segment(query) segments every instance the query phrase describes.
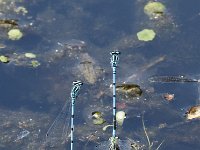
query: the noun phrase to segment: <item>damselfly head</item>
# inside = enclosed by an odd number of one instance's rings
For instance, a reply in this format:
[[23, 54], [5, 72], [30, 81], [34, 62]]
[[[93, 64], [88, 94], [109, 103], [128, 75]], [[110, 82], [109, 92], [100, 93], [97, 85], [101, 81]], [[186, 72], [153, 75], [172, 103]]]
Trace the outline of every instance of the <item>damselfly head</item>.
[[78, 81], [75, 81], [74, 80], [73, 85], [83, 85], [83, 83], [81, 81], [77, 80]]
[[122, 54], [117, 50], [113, 51], [109, 54], [113, 55], [117, 55]]

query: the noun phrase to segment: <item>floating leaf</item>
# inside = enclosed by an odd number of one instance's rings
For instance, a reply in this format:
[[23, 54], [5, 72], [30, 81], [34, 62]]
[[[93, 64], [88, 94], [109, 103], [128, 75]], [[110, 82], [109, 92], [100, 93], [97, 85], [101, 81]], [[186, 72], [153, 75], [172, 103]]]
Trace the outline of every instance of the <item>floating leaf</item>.
[[139, 40], [144, 41], [150, 41], [154, 39], [156, 34], [153, 30], [149, 29], [145, 29], [137, 33], [137, 36]]
[[1, 55], [0, 57], [0, 61], [3, 63], [8, 63], [9, 62], [9, 58], [6, 56]]
[[23, 33], [18, 29], [11, 29], [8, 33], [8, 38], [12, 40], [19, 40], [23, 35]]
[[25, 53], [25, 55], [24, 53], [25, 57], [30, 58], [36, 58], [36, 55], [32, 53]]
[[166, 7], [160, 2], [149, 2], [145, 5], [144, 10], [145, 14], [146, 14], [151, 18], [158, 19], [156, 18], [162, 17], [166, 10]]

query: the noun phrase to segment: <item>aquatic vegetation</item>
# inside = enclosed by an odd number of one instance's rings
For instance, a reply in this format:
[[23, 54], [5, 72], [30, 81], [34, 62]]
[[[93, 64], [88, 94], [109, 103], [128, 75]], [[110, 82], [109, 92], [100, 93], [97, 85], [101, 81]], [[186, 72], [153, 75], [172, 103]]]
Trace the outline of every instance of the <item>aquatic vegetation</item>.
[[0, 58], [0, 62], [4, 63], [8, 63], [9, 62], [9, 58], [7, 56], [1, 55]]
[[11, 29], [8, 33], [8, 38], [12, 40], [19, 40], [21, 37], [22, 39], [23, 33], [18, 29]]
[[126, 113], [123, 111], [117, 111], [116, 114], [116, 120], [118, 125], [122, 126], [125, 118], [126, 118]]
[[160, 2], [155, 2], [151, 1], [149, 2], [144, 6], [144, 10], [145, 14], [147, 14], [150, 18], [155, 19], [156, 19], [163, 16], [166, 10], [166, 7]]
[[102, 113], [98, 111], [94, 111], [93, 113], [92, 111], [92, 116], [96, 119], [102, 118]]
[[28, 11], [25, 7], [21, 6], [18, 7], [13, 10], [18, 14], [22, 13], [20, 14], [25, 15], [29, 12]]
[[122, 84], [116, 86], [116, 92], [121, 95], [122, 94], [126, 97], [138, 97], [142, 95], [142, 90], [139, 85], [135, 84], [124, 84], [126, 83]]
[[94, 125], [100, 125], [105, 123], [106, 122], [103, 117], [102, 113], [98, 111], [94, 111], [93, 113], [92, 111], [93, 120], [92, 120]]
[[139, 142], [132, 139], [129, 139], [131, 143], [131, 146], [132, 150], [143, 150], [147, 147], [146, 146], [140, 143]]
[[[67, 82], [72, 79], [71, 76], [71, 72], [73, 77], [74, 78], [83, 79], [84, 82], [90, 85], [86, 85], [86, 89], [84, 92], [87, 98], [87, 102], [83, 102], [85, 105], [86, 103], [90, 105], [93, 101], [97, 102], [97, 100], [100, 101], [105, 101], [101, 99], [108, 99], [107, 98], [108, 96], [105, 98], [102, 96], [99, 97], [101, 98], [96, 98], [95, 91], [101, 90], [104, 89], [111, 93], [109, 89], [104, 87], [102, 88], [101, 84], [105, 84], [97, 81], [103, 81], [104, 79], [102, 76], [102, 80], [100, 79], [102, 74], [101, 75], [102, 69], [98, 66], [104, 66], [104, 60], [103, 62], [102, 64], [100, 64], [97, 63], [98, 59], [103, 59], [100, 57], [104, 57], [104, 49], [99, 49], [96, 47], [92, 47], [92, 48], [89, 46], [93, 46], [93, 43], [87, 39], [83, 39], [89, 42], [87, 43], [91, 43], [91, 45], [89, 45], [85, 50], [85, 43], [81, 41], [75, 40], [70, 40], [66, 42], [65, 46], [61, 49], [57, 49], [57, 47], [53, 47], [52, 49], [54, 50], [55, 48], [54, 55], [52, 52], [52, 55], [44, 55], [48, 53], [49, 54], [51, 50], [48, 44], [51, 43], [53, 43], [59, 41], [63, 41], [63, 39], [78, 38], [86, 38], [86, 36], [82, 36], [80, 35], [86, 33], [87, 31], [84, 26], [80, 26], [79, 22], [77, 22], [77, 20], [80, 21], [81, 20], [88, 21], [89, 16], [90, 14], [85, 15], [86, 18], [83, 19], [78, 16], [79, 15], [74, 13], [77, 12], [75, 13], [79, 12], [81, 15], [85, 14], [84, 6], [88, 6], [84, 4], [82, 7], [82, 4], [84, 3], [78, 3], [78, 5], [76, 5], [76, 2], [72, 4], [69, 1], [68, 6], [69, 4], [70, 8], [69, 10], [68, 7], [62, 6], [63, 8], [67, 8], [67, 9], [63, 11], [67, 11], [66, 16], [67, 17], [62, 17], [64, 16], [61, 11], [63, 10], [61, 9], [57, 9], [58, 7], [55, 9], [51, 9], [53, 8], [52, 6], [53, 2], [51, 2], [50, 6], [47, 5], [49, 8], [50, 9], [54, 10], [59, 12], [59, 14], [57, 13], [56, 12], [54, 16], [48, 15], [52, 18], [48, 19], [42, 19], [44, 18], [48, 18], [47, 14], [43, 14], [44, 17], [41, 19], [41, 15], [36, 13], [34, 16], [31, 15], [33, 14], [30, 14], [29, 18], [33, 17], [37, 16], [36, 19], [36, 23], [34, 27], [32, 28], [30, 33], [34, 35], [40, 36], [38, 37], [45, 40], [41, 42], [43, 44], [34, 46], [34, 49], [39, 50], [36, 48], [40, 48], [41, 46], [41, 50], [44, 48], [44, 52], [47, 48], [49, 51], [45, 52], [45, 54], [40, 51], [38, 52], [42, 54], [38, 54], [37, 57], [41, 62], [42, 65], [46, 65], [47, 64], [49, 70], [53, 70], [51, 71], [57, 74], [58, 78], [63, 81], [64, 80], [65, 82], [62, 82], [62, 84], [54, 82], [57, 84], [53, 87], [57, 88], [55, 86], [59, 87], [59, 89], [64, 89], [63, 91], [67, 89], [66, 87], [66, 83]], [[137, 77], [129, 76], [131, 77], [127, 79], [129, 80], [129, 79], [133, 82], [126, 82], [129, 83], [134, 83], [138, 84], [138, 87], [134, 89], [124, 88], [126, 86], [122, 87], [119, 87], [116, 86], [116, 91], [119, 95], [121, 89], [122, 91], [121, 95], [127, 95], [127, 97], [131, 96], [131, 91], [133, 90], [133, 94], [134, 92], [137, 93], [133, 96], [138, 95], [135, 97], [138, 97], [144, 93], [146, 92], [144, 88], [146, 88], [146, 84], [145, 87], [142, 84], [144, 83], [140, 83], [138, 79], [136, 83], [135, 80], [132, 79], [136, 79], [138, 76], [144, 81], [142, 77], [138, 74], [137, 70], [131, 68], [134, 72], [131, 72], [133, 75], [133, 73], [136, 74], [137, 72]], [[32, 56], [28, 57], [30, 58], [30, 60], [20, 57], [20, 60], [18, 56], [11, 58], [11, 63], [16, 64], [17, 64], [20, 66], [30, 66], [26, 64], [29, 64], [33, 66], [39, 66], [36, 64], [38, 64], [36, 60], [32, 60], [33, 58]], [[134, 35], [130, 35], [130, 36], [127, 41], [129, 41], [126, 43], [125, 37], [122, 37], [122, 40], [125, 41], [124, 47], [123, 46], [123, 44], [121, 45], [124, 49], [125, 48], [133, 46], [131, 47], [135, 48], [138, 45], [143, 42], [140, 41], [139, 42], [134, 32]], [[141, 99], [139, 103], [141, 104], [140, 106], [138, 105], [134, 106], [134, 105], [129, 106], [131, 107], [133, 106], [138, 108], [134, 108], [132, 109], [137, 109], [137, 113], [141, 113], [139, 112], [144, 109], [148, 111], [146, 105], [148, 102], [153, 108], [155, 107], [151, 104], [155, 101], [154, 100], [152, 97], [153, 100], [147, 100], [147, 102], [146, 102]], [[89, 136], [86, 135], [91, 134], [91, 133], [86, 134], [85, 130], [85, 128], [91, 127], [94, 124], [90, 123], [92, 124], [91, 126], [87, 124], [84, 127], [80, 125], [80, 129], [79, 136], [80, 138], [81, 136], [85, 138]], [[129, 69], [130, 71], [130, 67], [128, 63], [127, 67], [129, 70], [124, 69], [125, 70], [123, 73], [125, 76], [126, 77], [121, 77], [121, 73], [119, 77], [121, 79], [125, 79], [130, 72]], [[102, 116], [98, 111], [93, 114], [95, 115], [92, 114], [94, 118], [99, 119], [103, 122]], [[93, 59], [81, 59], [84, 57], [83, 54], [83, 53], [87, 54]], [[60, 24], [62, 26], [69, 25], [71, 27], [68, 27], [66, 26], [66, 30], [62, 30], [65, 28], [58, 28], [61, 26], [57, 26]], [[44, 31], [40, 31], [40, 27], [38, 30], [38, 26], [43, 26], [43, 27], [45, 30]], [[124, 34], [124, 32], [123, 31], [120, 31], [115, 34], [120, 35]], [[152, 27], [156, 27], [151, 24], [152, 23], [147, 22], [146, 24], [151, 25], [153, 26], [147, 26], [150, 27], [153, 29]], [[47, 78], [54, 79], [50, 73], [47, 77]], [[132, 147], [133, 147], [136, 149], [137, 144], [133, 145], [135, 144], [131, 143]], [[47, 34], [49, 35], [43, 35], [40, 33], [48, 33], [45, 31], [51, 31]], [[52, 28], [47, 26], [45, 27], [43, 23], [44, 22], [46, 22], [46, 25], [52, 26]], [[35, 6], [37, 5], [35, 4], [39, 5], [42, 3], [36, 4], [38, 3], [34, 1], [34, 4], [31, 4]], [[102, 133], [95, 138], [97, 139], [100, 137], [102, 137]], [[40, 13], [41, 13], [45, 11], [41, 6], [41, 10]], [[92, 129], [95, 130], [95, 128], [100, 128], [100, 126], [94, 126], [92, 127], [96, 127]], [[88, 116], [84, 116], [80, 119], [81, 121], [85, 119], [84, 117], [86, 117]], [[95, 53], [97, 52], [99, 53], [98, 57], [93, 56], [97, 54]], [[63, 71], [59, 72], [54, 72], [57, 71], [58, 68]], [[51, 95], [57, 95], [59, 94], [54, 91], [55, 94], [52, 93]], [[56, 68], [55, 70], [54, 69], [49, 67], [50, 65]], [[103, 113], [106, 108], [105, 106], [103, 109], [102, 107], [102, 111]], [[43, 58], [47, 57], [46, 56], [51, 56], [46, 59], [45, 61]], [[110, 116], [110, 113], [105, 114], [104, 112], [104, 115]], [[145, 24], [145, 20], [142, 21], [141, 24]], [[99, 37], [99, 41], [104, 40], [104, 39], [100, 38]], [[71, 68], [72, 65], [75, 68], [76, 69], [72, 70], [72, 67]], [[58, 102], [54, 100], [52, 104], [53, 104]], [[110, 142], [107, 142], [108, 146], [111, 142], [112, 145], [112, 142], [108, 141]], [[137, 7], [143, 11], [142, 7]], [[133, 54], [126, 53], [125, 55], [127, 54], [129, 55], [133, 55]], [[77, 18], [74, 19], [74, 16], [77, 15]], [[27, 37], [28, 37], [29, 32], [26, 33]], [[78, 35], [75, 33], [80, 32], [80, 34]], [[135, 115], [135, 112], [134, 112], [130, 114], [133, 115], [131, 114]], [[127, 129], [125, 134], [122, 135], [127, 135]], [[89, 3], [97, 3], [92, 1]], [[118, 20], [120, 20], [120, 16], [118, 16]], [[71, 31], [73, 30], [78, 30], [75, 32]], [[140, 64], [142, 64], [143, 63], [141, 59]], [[61, 36], [61, 38], [56, 38], [54, 37], [58, 37]], [[120, 145], [123, 145], [122, 140]], [[35, 13], [33, 12], [32, 12], [30, 9], [30, 13]], [[57, 31], [51, 30], [53, 29], [58, 30]], [[60, 76], [61, 72], [62, 74], [64, 76]], [[58, 32], [63, 31], [63, 33], [60, 33]], [[111, 82], [106, 82], [107, 85], [107, 83], [109, 84]], [[73, 15], [69, 15], [69, 13], [71, 14], [75, 14]], [[113, 46], [108, 48], [112, 48], [113, 50]], [[74, 61], [76, 66], [75, 67], [74, 66]], [[138, 67], [138, 64], [136, 64], [136, 67]], [[124, 65], [123, 67], [122, 67], [119, 69], [123, 69]], [[102, 102], [102, 105], [106, 104]], [[142, 1], [140, 0], [136, 2], [139, 3], [137, 2]], [[81, 29], [82, 27], [84, 30], [84, 31]], [[130, 41], [133, 43], [128, 43]], [[137, 55], [137, 51], [136, 53], [134, 55], [136, 55]], [[66, 71], [67, 69], [71, 71]], [[75, 70], [79, 72], [76, 72], [73, 70]], [[89, 93], [91, 95], [86, 95]], [[80, 114], [81, 112], [83, 110], [80, 110]], [[139, 17], [142, 18], [146, 18], [144, 17]], [[21, 20], [18, 22], [21, 23]], [[44, 45], [42, 48], [41, 45]], [[51, 106], [49, 105], [44, 105], [47, 106]], [[92, 17], [92, 19], [96, 19], [94, 18]], [[57, 28], [57, 29], [54, 27], [56, 26]], [[27, 30], [23, 30], [24, 32]], [[129, 33], [127, 34], [131, 34], [133, 33]], [[168, 36], [166, 37], [170, 37], [172, 36]], [[105, 37], [105, 41], [106, 41], [106, 37]], [[20, 46], [20, 48], [22, 47], [24, 46]], [[23, 54], [19, 54], [20, 56]], [[118, 91], [118, 87], [120, 91]], [[86, 131], [90, 131], [89, 129]], [[157, 34], [157, 31], [155, 30], [153, 31], [156, 31]], [[132, 63], [133, 61], [129, 62]], [[58, 87], [57, 90], [55, 91], [58, 91]], [[63, 2], [62, 2], [60, 3], [65, 3]], [[32, 8], [30, 7], [29, 7], [27, 8]], [[160, 13], [161, 14], [159, 11], [158, 14]], [[57, 22], [56, 23], [56, 24], [53, 23]], [[133, 31], [134, 30], [130, 29], [131, 30]], [[81, 33], [81, 32], [85, 32], [83, 33]], [[122, 34], [118, 34], [121, 33], [122, 32]], [[161, 34], [163, 33], [161, 32], [160, 32]], [[113, 37], [114, 36], [110, 37], [113, 38]], [[107, 48], [108, 47], [104, 48], [107, 49]], [[139, 54], [141, 52], [140, 50]], [[103, 56], [101, 56], [99, 55], [103, 55]], [[42, 67], [41, 67], [42, 69], [44, 68]], [[84, 101], [86, 99], [85, 97]], [[132, 103], [134, 103], [133, 100]], [[87, 108], [90, 109], [90, 108], [91, 107]], [[124, 108], [127, 109], [127, 108], [128, 107]], [[83, 109], [88, 109], [86, 108], [85, 108]], [[67, 138], [69, 138], [68, 135]], [[64, 25], [61, 24], [66, 24]], [[75, 29], [72, 28], [77, 28]], [[112, 40], [111, 43], [113, 42]], [[105, 52], [106, 54], [106, 49]], [[52, 60], [50, 61], [47, 60]], [[144, 107], [143, 105], [144, 102]], [[117, 112], [116, 115], [117, 117]], [[53, 146], [52, 149], [54, 148]], [[130, 95], [129, 93], [130, 91]], [[94, 98], [95, 96], [95, 100]]]
[[[69, 120], [71, 117], [71, 122], [70, 120], [71, 126], [71, 131], [70, 135], [71, 139], [71, 150], [73, 150], [73, 141], [74, 123], [73, 125], [74, 119], [74, 107], [76, 99], [78, 95], [78, 93], [82, 84], [84, 84], [80, 81], [74, 81], [73, 84], [73, 86], [71, 90], [71, 103], [69, 107], [68, 102], [66, 102], [61, 111], [56, 118], [48, 130], [46, 134], [46, 140], [45, 142], [46, 146], [50, 146], [51, 147], [56, 145], [59, 144], [65, 143], [68, 139]], [[71, 110], [71, 114], [68, 113], [70, 113], [69, 111]], [[62, 130], [61, 134], [59, 131], [61, 131]], [[68, 107], [70, 108], [67, 108]]]
[[102, 118], [96, 118], [98, 119], [93, 119], [93, 124], [96, 125], [101, 125], [105, 123], [106, 121]]
[[13, 64], [17, 66], [22, 66], [35, 67], [33, 68], [40, 66], [40, 62], [33, 57], [36, 57], [36, 55], [34, 54], [27, 53], [29, 54], [23, 53], [14, 53], [12, 54], [8, 54], [9, 58], [9, 64]]
[[19, 20], [9, 19], [11, 20], [7, 19], [0, 19], [0, 26], [1, 28], [5, 28], [9, 29], [10, 28], [17, 27], [18, 25], [17, 21]]
[[40, 62], [39, 62], [36, 60], [31, 60], [31, 66], [35, 68], [39, 66], [40, 66]]
[[32, 53], [25, 53], [25, 55], [24, 53], [25, 57], [30, 58], [36, 58], [36, 55]]
[[[145, 126], [143, 116], [142, 119], [142, 123], [144, 132], [148, 143], [148, 150], [152, 150], [153, 145], [154, 143], [150, 141], [150, 138], [149, 137]], [[164, 141], [164, 139], [158, 146], [156, 149], [157, 150], [160, 148]]]
[[144, 41], [151, 41], [155, 38], [156, 32], [155, 34], [154, 30], [149, 29], [145, 29], [137, 33], [137, 36], [139, 40]]

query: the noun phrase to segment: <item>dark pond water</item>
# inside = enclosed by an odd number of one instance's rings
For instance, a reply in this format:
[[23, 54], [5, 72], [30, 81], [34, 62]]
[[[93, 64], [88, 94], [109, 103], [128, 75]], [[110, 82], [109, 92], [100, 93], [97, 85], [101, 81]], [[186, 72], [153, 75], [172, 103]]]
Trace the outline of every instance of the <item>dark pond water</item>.
[[[199, 120], [186, 121], [184, 114], [189, 107], [199, 104], [198, 83], [150, 83], [147, 78], [160, 75], [189, 75], [193, 77], [199, 77], [200, 55], [200, 29], [200, 1], [183, 1], [179, 0], [169, 1], [162, 1], [168, 9], [163, 20], [151, 20], [144, 14], [143, 9], [148, 0], [130, 0], [124, 1], [120, 0], [100, 1], [89, 0], [85, 1], [37, 0], [26, 2], [16, 0], [12, 2], [3, 0], [0, 4], [1, 11], [0, 19], [17, 19], [18, 27], [23, 33], [23, 37], [19, 40], [13, 41], [8, 39], [7, 34], [9, 28], [1, 27], [0, 43], [6, 47], [0, 49], [0, 55], [10, 56], [10, 63], [0, 63], [0, 94], [0, 150], [54, 149], [58, 150], [69, 149], [70, 141], [65, 144], [61, 142], [53, 146], [44, 146], [46, 133], [55, 118], [59, 113], [65, 102], [70, 103], [70, 93], [73, 80], [80, 80], [84, 83], [77, 98], [75, 112], [75, 139], [74, 143], [75, 149], [81, 149], [92, 150], [97, 145], [111, 137], [112, 129], [102, 130], [105, 125], [112, 124], [112, 94], [109, 87], [112, 82], [112, 69], [110, 63], [110, 52], [116, 49], [121, 51], [119, 66], [117, 70], [117, 83], [124, 82], [138, 84], [143, 89], [143, 94], [139, 99], [118, 97], [117, 102], [118, 107], [125, 105], [122, 110], [128, 114], [123, 126], [118, 128], [117, 135], [122, 140], [140, 141], [137, 144], [144, 145], [142, 149], [148, 149], [148, 143], [142, 125], [142, 115], [151, 142], [154, 143], [152, 149], [156, 149], [163, 140], [160, 150], [175, 150], [179, 149], [186, 150], [198, 150], [200, 146], [199, 134], [200, 136]], [[136, 33], [146, 28], [153, 29], [156, 33], [156, 38], [150, 42], [142, 42], [137, 39]], [[95, 111], [101, 111], [106, 121], [104, 125], [93, 125], [91, 113]], [[176, 95], [174, 101], [168, 102], [161, 97], [162, 93], [172, 93]], [[21, 6], [29, 10], [27, 14], [20, 13], [16, 15], [16, 9]], [[37, 57], [33, 59], [24, 57], [24, 53], [34, 53]], [[37, 60], [41, 64], [37, 67], [33, 67], [33, 61]], [[57, 140], [62, 134], [62, 127], [59, 128], [60, 135], [54, 135]]]

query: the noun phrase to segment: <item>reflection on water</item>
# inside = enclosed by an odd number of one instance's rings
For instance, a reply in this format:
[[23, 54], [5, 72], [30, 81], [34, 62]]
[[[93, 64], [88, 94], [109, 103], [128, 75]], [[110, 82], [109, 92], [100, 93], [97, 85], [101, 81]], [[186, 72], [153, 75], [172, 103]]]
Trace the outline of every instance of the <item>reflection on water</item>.
[[[141, 117], [144, 113], [145, 126], [150, 139], [158, 146], [160, 142], [159, 138], [165, 140], [159, 149], [198, 149], [199, 145], [198, 120], [185, 121], [181, 110], [196, 105], [195, 99], [199, 99], [198, 91], [191, 85], [179, 85], [175, 83], [169, 85], [148, 83], [149, 76], [183, 74], [199, 74], [199, 43], [198, 38], [199, 30], [195, 30], [199, 11], [194, 2], [183, 2], [179, 0], [171, 2], [163, 2], [167, 9], [165, 16], [159, 20], [151, 19], [145, 14], [143, 9], [148, 0], [124, 1], [90, 1], [85, 2], [75, 1], [47, 1], [43, 0], [27, 2], [23, 1], [10, 1], [2, 0], [0, 4], [1, 11], [0, 16], [1, 48], [0, 55], [10, 56], [10, 63], [0, 65], [1, 70], [0, 87], [1, 93], [0, 97], [1, 129], [0, 149], [44, 149], [45, 133], [69, 95], [71, 82], [75, 80], [82, 80], [85, 84], [80, 95], [80, 100], [76, 100], [75, 135], [75, 149], [80, 149], [80, 145], [84, 145], [84, 149], [93, 149], [97, 145], [111, 136], [111, 129], [102, 132], [103, 127], [112, 123], [112, 94], [110, 88], [112, 74], [110, 66], [109, 52], [118, 48], [122, 53], [117, 75], [117, 84], [125, 84], [138, 85], [142, 91], [136, 97], [126, 95], [122, 92], [117, 94], [118, 107], [127, 113], [127, 117], [122, 127], [118, 127], [117, 133], [120, 139], [132, 139], [129, 141], [139, 141], [140, 145], [149, 146], [141, 122]], [[138, 40], [136, 36], [137, 32], [145, 28], [151, 28], [157, 33], [154, 41], [145, 43]], [[18, 28], [22, 31], [24, 36], [18, 41], [8, 40], [7, 33], [12, 28]], [[101, 112], [107, 123], [94, 126], [92, 120], [92, 114], [95, 110]], [[25, 58], [24, 54], [29, 52], [36, 55], [36, 60], [41, 64], [35, 68], [30, 66], [31, 59]], [[174, 93], [174, 101], [167, 101], [163, 99], [162, 93]], [[185, 6], [193, 7], [192, 11], [182, 11]], [[55, 149], [68, 149], [67, 145], [60, 145]], [[176, 82], [180, 79], [173, 78]], [[12, 18], [17, 22], [11, 22]]]

